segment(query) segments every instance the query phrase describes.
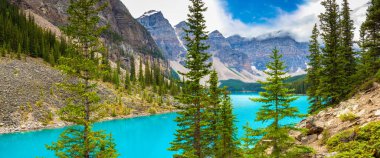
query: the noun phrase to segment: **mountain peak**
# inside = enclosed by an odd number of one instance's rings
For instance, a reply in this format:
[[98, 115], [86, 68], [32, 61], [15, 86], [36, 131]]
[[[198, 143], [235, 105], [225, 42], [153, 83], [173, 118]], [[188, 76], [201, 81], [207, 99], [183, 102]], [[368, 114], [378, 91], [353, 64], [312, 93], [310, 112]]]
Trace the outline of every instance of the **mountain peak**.
[[162, 12], [161, 11], [151, 10], [146, 12], [141, 16], [140, 15], [139, 19], [146, 17], [147, 17], [157, 14], [161, 14], [162, 16]]
[[263, 40], [275, 38], [283, 38], [287, 37], [292, 38], [292, 34], [288, 32], [280, 30], [281, 31], [277, 31], [261, 35], [257, 37], [256, 38], [256, 39], [261, 40]]
[[221, 33], [217, 30], [214, 31], [209, 34], [210, 39], [211, 38], [224, 38], [223, 34]]
[[184, 21], [182, 21], [176, 25], [175, 24], [175, 28], [186, 28], [187, 26], [186, 22]]

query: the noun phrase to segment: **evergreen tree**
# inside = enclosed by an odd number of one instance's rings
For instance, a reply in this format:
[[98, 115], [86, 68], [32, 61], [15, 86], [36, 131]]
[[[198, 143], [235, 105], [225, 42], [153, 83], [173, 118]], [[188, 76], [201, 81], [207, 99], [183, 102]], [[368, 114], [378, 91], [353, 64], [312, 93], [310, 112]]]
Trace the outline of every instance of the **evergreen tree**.
[[67, 99], [67, 105], [60, 109], [59, 115], [62, 120], [76, 124], [77, 126], [71, 127], [64, 131], [57, 142], [47, 147], [50, 150], [54, 150], [57, 157], [85, 157], [83, 158], [107, 156], [108, 157], [117, 157], [118, 155], [115, 149], [115, 145], [112, 141], [111, 135], [105, 135], [103, 131], [94, 132], [91, 125], [102, 117], [100, 109], [104, 109], [99, 103], [100, 99], [96, 92], [96, 85], [89, 82], [99, 75], [99, 59], [95, 58], [94, 53], [102, 50], [99, 39], [102, 32], [105, 28], [98, 26], [99, 20], [98, 13], [106, 7], [106, 4], [100, 4], [100, 0], [71, 0], [70, 5], [67, 11], [69, 15], [69, 25], [62, 30], [70, 37], [70, 41], [74, 47], [74, 50], [80, 52], [76, 57], [70, 58], [61, 58], [59, 67], [71, 75], [84, 79], [73, 83], [62, 84], [60, 85], [65, 91], [70, 92], [70, 98]]
[[319, 88], [322, 99], [323, 97], [323, 102], [330, 104], [337, 104], [340, 100], [342, 96], [344, 80], [345, 77], [343, 73], [344, 71], [343, 66], [344, 60], [343, 60], [339, 50], [340, 48], [340, 32], [339, 7], [334, 0], [325, 0], [321, 3], [325, 8], [327, 10], [319, 15], [320, 21], [321, 36], [324, 43], [325, 47], [322, 48], [322, 56], [321, 60], [322, 68], [320, 75], [320, 83], [321, 83]]
[[221, 138], [221, 131], [217, 130], [222, 130], [221, 126], [223, 126], [221, 120], [221, 111], [223, 110], [221, 106], [221, 90], [218, 86], [218, 80], [217, 73], [214, 69], [210, 74], [210, 78], [208, 82], [209, 86], [208, 91], [209, 96], [207, 104], [209, 106], [206, 108], [208, 116], [208, 119], [210, 123], [207, 130], [206, 129], [207, 134], [205, 134], [208, 140], [207, 140], [210, 144], [210, 151], [209, 155], [215, 155], [213, 156], [221, 155], [224, 149], [220, 147], [221, 143], [220, 145], [219, 141]]
[[135, 60], [133, 54], [130, 58], [130, 81], [134, 82], [136, 79], [136, 75], [135, 64]]
[[143, 66], [142, 57], [140, 57], [139, 64], [139, 68], [138, 79], [141, 85], [142, 83], [143, 85], [144, 79], [143, 72], [143, 68], [142, 64]]
[[19, 42], [17, 52], [17, 59], [20, 60], [21, 60], [22, 47], [21, 46]]
[[309, 111], [311, 113], [318, 110], [322, 108], [322, 104], [319, 92], [320, 83], [321, 63], [321, 58], [320, 47], [318, 41], [319, 32], [316, 24], [313, 29], [309, 47], [310, 54], [309, 59], [310, 60], [309, 65], [310, 66], [307, 70], [307, 81], [310, 85], [310, 86], [307, 91], [308, 98], [311, 104]]
[[129, 73], [130, 72], [126, 71], [125, 78], [125, 89], [128, 90], [129, 90], [131, 85], [130, 84], [130, 78]]
[[[244, 134], [242, 138], [241, 139], [241, 147], [240, 147], [242, 151], [241, 152], [242, 157], [246, 158], [259, 157], [257, 158], [264, 157], [266, 156], [262, 154], [264, 153], [256, 152], [254, 146], [255, 148], [256, 143], [260, 141], [259, 137], [260, 133], [260, 131], [259, 130], [255, 130], [251, 128], [248, 122], [243, 126]], [[262, 155], [259, 155], [260, 154]]]
[[373, 76], [380, 68], [380, 18], [379, 20], [380, 14], [380, 0], [371, 0], [370, 5], [367, 11], [367, 16], [361, 27], [361, 36], [362, 40], [360, 44], [362, 51], [359, 68], [359, 75], [358, 80], [365, 80], [368, 78]]
[[1, 57], [5, 57], [6, 55], [5, 45], [2, 45], [2, 47], [0, 47], [0, 51]]
[[144, 70], [145, 76], [144, 74], [145, 78], [145, 84], [148, 86], [152, 85], [151, 84], [152, 79], [150, 67], [149, 60], [147, 60], [145, 64], [145, 72]]
[[238, 145], [239, 143], [237, 139], [236, 140], [236, 135], [237, 129], [234, 124], [235, 122], [235, 117], [232, 111], [232, 105], [231, 100], [229, 96], [229, 92], [228, 92], [225, 87], [224, 92], [222, 99], [220, 111], [220, 122], [217, 131], [220, 132], [220, 138], [217, 145], [220, 152], [217, 153], [216, 157], [230, 158], [241, 157], [240, 153], [238, 150]]
[[342, 95], [344, 96], [348, 94], [352, 88], [353, 82], [354, 84], [354, 80], [353, 78], [356, 73], [356, 64], [355, 53], [353, 49], [354, 26], [353, 21], [350, 16], [350, 10], [351, 12], [349, 5], [348, 0], [343, 0], [341, 18], [341, 49], [340, 49], [343, 61], [343, 84], [341, 84], [343, 89]]
[[[277, 158], [282, 157], [292, 157], [289, 155], [293, 155], [293, 151], [299, 147], [294, 144], [294, 140], [288, 135], [289, 131], [293, 126], [289, 124], [280, 124], [281, 120], [288, 117], [302, 117], [298, 112], [298, 108], [290, 106], [290, 103], [297, 99], [297, 97], [295, 97], [291, 94], [291, 90], [286, 88], [286, 83], [283, 82], [289, 77], [285, 77], [286, 73], [284, 71], [285, 67], [282, 61], [280, 60], [282, 56], [278, 54], [278, 50], [274, 49], [271, 57], [272, 61], [267, 64], [267, 68], [268, 70], [264, 72], [269, 76], [265, 82], [260, 82], [263, 86], [264, 92], [260, 92], [260, 98], [252, 98], [253, 101], [258, 102], [264, 103], [264, 104], [257, 113], [256, 121], [271, 122], [267, 127], [259, 130], [263, 137], [260, 141], [255, 144], [255, 148], [261, 149], [260, 150], [256, 150], [265, 156], [267, 150], [272, 149], [268, 156]], [[254, 153], [257, 154], [261, 155], [259, 153]]]
[[204, 43], [208, 38], [206, 30], [205, 19], [203, 15], [207, 8], [202, 0], [191, 0], [187, 22], [186, 22], [189, 28], [184, 30], [186, 34], [185, 39], [187, 42], [188, 53], [186, 54], [185, 67], [190, 70], [188, 73], [180, 73], [187, 78], [184, 92], [179, 97], [179, 101], [187, 106], [182, 107], [175, 121], [177, 122], [178, 128], [175, 135], [175, 140], [171, 144], [170, 150], [175, 151], [181, 151], [176, 156], [187, 157], [196, 157], [201, 158], [206, 157], [207, 149], [209, 143], [205, 137], [203, 137], [205, 128], [207, 126], [206, 115], [202, 109], [207, 107], [203, 104], [206, 100], [205, 88], [200, 83], [201, 78], [209, 74], [209, 68], [211, 67], [211, 63], [206, 63], [210, 56], [205, 51], [210, 47]]

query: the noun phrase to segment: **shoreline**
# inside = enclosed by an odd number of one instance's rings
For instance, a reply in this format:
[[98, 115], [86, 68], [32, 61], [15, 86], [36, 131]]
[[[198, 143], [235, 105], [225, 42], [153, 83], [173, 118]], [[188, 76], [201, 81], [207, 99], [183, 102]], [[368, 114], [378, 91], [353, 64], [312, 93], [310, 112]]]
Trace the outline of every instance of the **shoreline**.
[[[67, 127], [75, 125], [66, 122], [60, 121], [58, 121], [51, 124], [44, 126], [39, 123], [35, 122], [30, 126], [26, 126], [22, 125], [15, 127], [0, 127], [0, 135], [13, 134], [31, 132], [35, 132], [45, 130], [58, 129]], [[135, 114], [134, 114], [123, 116], [111, 117], [107, 117], [95, 123], [99, 123], [104, 122], [116, 120], [129, 119], [143, 117], [158, 115], [173, 113], [178, 112], [178, 110], [169, 110], [167, 111], [158, 112], [154, 114], [147, 113]]]

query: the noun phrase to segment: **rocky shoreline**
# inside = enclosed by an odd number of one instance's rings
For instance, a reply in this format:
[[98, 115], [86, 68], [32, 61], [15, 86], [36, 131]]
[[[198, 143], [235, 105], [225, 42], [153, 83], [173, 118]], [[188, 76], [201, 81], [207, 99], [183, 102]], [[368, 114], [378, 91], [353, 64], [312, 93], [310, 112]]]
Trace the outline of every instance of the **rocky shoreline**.
[[[0, 135], [3, 134], [9, 134], [21, 132], [30, 132], [48, 129], [52, 129], [61, 128], [73, 125], [73, 124], [67, 122], [61, 121], [54, 121], [54, 122], [45, 126], [40, 122], [27, 122], [19, 126], [2, 127], [4, 126], [1, 122], [0, 125]], [[167, 111], [158, 112], [155, 114], [146, 113], [132, 114], [124, 116], [111, 117], [107, 117], [100, 121], [99, 122], [109, 121], [113, 120], [124, 119], [142, 117], [156, 115], [171, 113], [179, 111], [177, 110], [165, 110]]]

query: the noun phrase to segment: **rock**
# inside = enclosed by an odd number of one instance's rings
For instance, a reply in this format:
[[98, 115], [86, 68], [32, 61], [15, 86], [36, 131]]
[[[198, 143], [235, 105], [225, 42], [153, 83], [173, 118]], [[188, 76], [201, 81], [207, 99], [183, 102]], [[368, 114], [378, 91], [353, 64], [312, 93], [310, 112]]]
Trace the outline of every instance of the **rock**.
[[358, 116], [362, 116], [367, 112], [365, 111], [367, 110], [363, 109], [356, 114]]
[[302, 132], [298, 131], [291, 131], [290, 130], [289, 135], [295, 138], [296, 140], [301, 141], [303, 136], [304, 136]]
[[323, 129], [324, 128], [315, 125], [314, 122], [310, 121], [307, 121], [306, 123], [306, 127], [308, 130], [308, 131], [307, 135], [311, 135], [316, 134], [318, 135], [322, 133]]
[[157, 44], [163, 51], [165, 57], [170, 60], [176, 60], [178, 56], [178, 55], [183, 54], [187, 53], [186, 52], [185, 48], [179, 40], [174, 29], [167, 19], [165, 19], [163, 15], [160, 11], [156, 11], [152, 10], [145, 13], [141, 17], [137, 18], [137, 21], [145, 27], [150, 33]]
[[380, 116], [380, 108], [378, 111], [377, 109], [374, 113], [375, 116]]
[[355, 112], [359, 106], [360, 105], [356, 104], [352, 106], [352, 108]]
[[314, 135], [309, 135], [301, 138], [301, 142], [304, 144], [310, 143], [316, 141], [318, 139], [318, 135], [316, 134], [312, 134]]
[[325, 154], [325, 156], [326, 158], [331, 157], [332, 157], [338, 154], [337, 152], [331, 152], [333, 153], [329, 153]]
[[317, 139], [320, 140], [323, 138], [323, 134], [319, 134]]

